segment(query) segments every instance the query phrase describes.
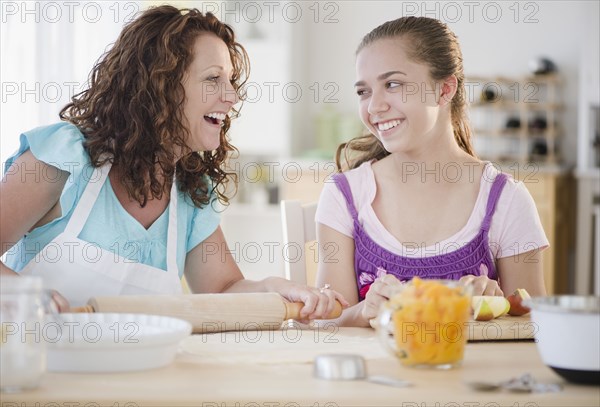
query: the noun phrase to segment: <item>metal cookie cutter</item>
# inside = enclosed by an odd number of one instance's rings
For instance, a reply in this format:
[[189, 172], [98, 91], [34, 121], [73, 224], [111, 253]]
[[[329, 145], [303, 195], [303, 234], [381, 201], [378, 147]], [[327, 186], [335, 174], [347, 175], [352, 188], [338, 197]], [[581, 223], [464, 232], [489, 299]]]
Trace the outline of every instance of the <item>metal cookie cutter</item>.
[[314, 376], [320, 379], [331, 380], [362, 380], [378, 384], [396, 387], [407, 387], [413, 385], [410, 382], [389, 377], [383, 376], [368, 376], [366, 370], [366, 366], [364, 358], [358, 355], [348, 354], [328, 354], [317, 356], [314, 361]]

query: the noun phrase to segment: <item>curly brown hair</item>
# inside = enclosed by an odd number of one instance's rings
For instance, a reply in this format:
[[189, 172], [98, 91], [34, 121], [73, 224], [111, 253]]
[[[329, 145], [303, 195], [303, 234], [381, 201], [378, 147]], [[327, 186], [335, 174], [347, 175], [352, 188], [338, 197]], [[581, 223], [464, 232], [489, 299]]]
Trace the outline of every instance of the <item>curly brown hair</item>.
[[[233, 110], [233, 117], [225, 119], [220, 134], [220, 146], [214, 151], [192, 152], [185, 142], [190, 136], [183, 113], [185, 94], [182, 82], [186, 71], [193, 60], [193, 46], [196, 38], [203, 33], [212, 33], [224, 41], [228, 48], [233, 66], [232, 84], [240, 99], [244, 99], [241, 89], [249, 74], [249, 63], [246, 51], [236, 40], [233, 30], [210, 13], [202, 14], [198, 9], [180, 9], [167, 5], [148, 9], [125, 27], [111, 49], [100, 58], [90, 74], [89, 87], [75, 96], [60, 112], [60, 118], [77, 126], [85, 137], [84, 146], [90, 157], [92, 165], [99, 167], [109, 160], [120, 168], [121, 180], [131, 197], [144, 206], [150, 197], [160, 199], [176, 173], [179, 189], [190, 197], [195, 206], [202, 207], [217, 199], [225, 205], [229, 200], [225, 194], [228, 181], [238, 181], [234, 173], [227, 172], [224, 167], [229, 154], [237, 151], [229, 142], [227, 134], [232, 119], [239, 115], [239, 110]], [[177, 160], [176, 151], [184, 151], [183, 157]]]
[[[457, 91], [451, 102], [451, 117], [455, 141], [461, 149], [471, 156], [476, 157], [471, 141], [471, 130], [466, 111], [467, 102], [464, 82], [463, 59], [457, 36], [443, 23], [433, 18], [409, 16], [389, 21], [375, 28], [363, 38], [356, 52], [357, 55], [362, 49], [379, 40], [391, 38], [395, 39], [406, 38], [408, 46], [408, 54], [414, 61], [428, 65], [432, 79], [440, 81], [454, 74], [457, 79]], [[374, 159], [379, 160], [390, 154], [375, 135], [368, 133], [340, 145], [336, 151], [335, 158], [338, 171], [355, 168], [366, 162]]]

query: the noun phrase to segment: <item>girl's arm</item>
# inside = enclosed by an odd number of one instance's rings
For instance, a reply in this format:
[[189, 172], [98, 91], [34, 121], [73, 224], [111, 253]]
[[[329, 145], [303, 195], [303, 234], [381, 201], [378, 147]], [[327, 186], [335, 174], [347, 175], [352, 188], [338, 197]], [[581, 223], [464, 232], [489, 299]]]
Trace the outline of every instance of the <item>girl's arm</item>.
[[231, 293], [254, 292], [277, 292], [290, 301], [299, 301], [305, 304], [301, 312], [301, 317], [309, 319], [321, 318], [333, 311], [335, 298], [339, 300], [344, 307], [348, 305], [342, 296], [333, 290], [321, 294], [318, 290], [277, 277], [270, 277], [260, 281], [245, 280], [237, 264], [234, 260], [229, 250], [222, 230], [219, 226], [209, 237], [189, 252], [186, 258], [185, 267], [185, 276], [191, 291], [195, 293]]
[[373, 283], [364, 300], [359, 302], [354, 265], [354, 253], [355, 247], [353, 239], [323, 224], [317, 223], [317, 237], [319, 244], [319, 258], [317, 278], [317, 286], [328, 284], [347, 299], [350, 307], [344, 310], [341, 316], [334, 320], [327, 320], [342, 326], [349, 326], [368, 327], [370, 319], [376, 318], [380, 305], [389, 298], [395, 288], [400, 282], [391, 275], [379, 278]]
[[504, 296], [510, 296], [517, 288], [525, 288], [531, 296], [541, 296], [546, 295], [543, 272], [541, 252], [547, 247], [548, 242], [543, 230], [535, 203], [524, 182], [518, 182], [514, 186], [507, 182], [507, 186], [513, 186], [514, 193], [506, 207], [503, 221], [504, 227], [502, 231], [503, 240], [498, 236], [495, 240], [499, 246], [499, 252], [514, 253], [515, 247], [519, 247], [526, 251], [513, 256], [497, 258], [496, 263], [500, 279], [500, 283]]
[[497, 260], [497, 266], [500, 278], [500, 284], [505, 296], [510, 296], [517, 288], [525, 288], [531, 296], [542, 296], [546, 295], [543, 272], [541, 250], [537, 249], [514, 256], [501, 258]]
[[369, 326], [368, 321], [362, 317], [363, 304], [359, 303], [357, 290], [356, 279], [354, 276], [354, 240], [347, 236], [331, 228], [320, 223], [317, 224], [318, 258], [318, 269], [316, 279], [316, 285], [320, 287], [328, 284], [348, 301], [350, 307], [344, 310], [341, 316], [337, 319], [327, 322], [333, 322], [341, 326]]
[[[59, 200], [69, 174], [69, 173], [47, 164], [38, 159], [28, 150], [14, 161], [3, 177], [0, 186], [0, 255], [4, 254], [30, 230], [47, 223], [61, 215], [61, 210]], [[0, 274], [11, 274], [15, 272], [0, 262]]]

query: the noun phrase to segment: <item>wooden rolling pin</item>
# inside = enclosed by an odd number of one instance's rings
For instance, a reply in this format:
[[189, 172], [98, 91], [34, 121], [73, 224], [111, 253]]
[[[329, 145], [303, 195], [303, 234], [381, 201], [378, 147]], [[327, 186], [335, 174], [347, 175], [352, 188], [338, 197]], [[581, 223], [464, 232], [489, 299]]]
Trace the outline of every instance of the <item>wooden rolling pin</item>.
[[[246, 330], [278, 329], [282, 322], [289, 319], [300, 319], [300, 311], [305, 304], [297, 302], [292, 303], [287, 301], [277, 293], [238, 293], [234, 294], [208, 294], [160, 295], [119, 296], [91, 298], [87, 306], [71, 308], [71, 312], [133, 313], [140, 313], [176, 317], [190, 322], [194, 333]], [[333, 312], [325, 319], [332, 319], [340, 316], [343, 308], [337, 300]]]

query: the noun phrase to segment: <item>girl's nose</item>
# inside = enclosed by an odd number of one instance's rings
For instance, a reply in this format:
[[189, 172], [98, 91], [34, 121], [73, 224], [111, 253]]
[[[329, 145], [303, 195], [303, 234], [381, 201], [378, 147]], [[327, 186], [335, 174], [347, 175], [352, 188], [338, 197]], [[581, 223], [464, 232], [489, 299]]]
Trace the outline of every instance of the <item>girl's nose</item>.
[[373, 92], [370, 99], [368, 106], [368, 113], [372, 115], [376, 115], [379, 113], [387, 111], [390, 108], [386, 101], [384, 95], [377, 92]]

